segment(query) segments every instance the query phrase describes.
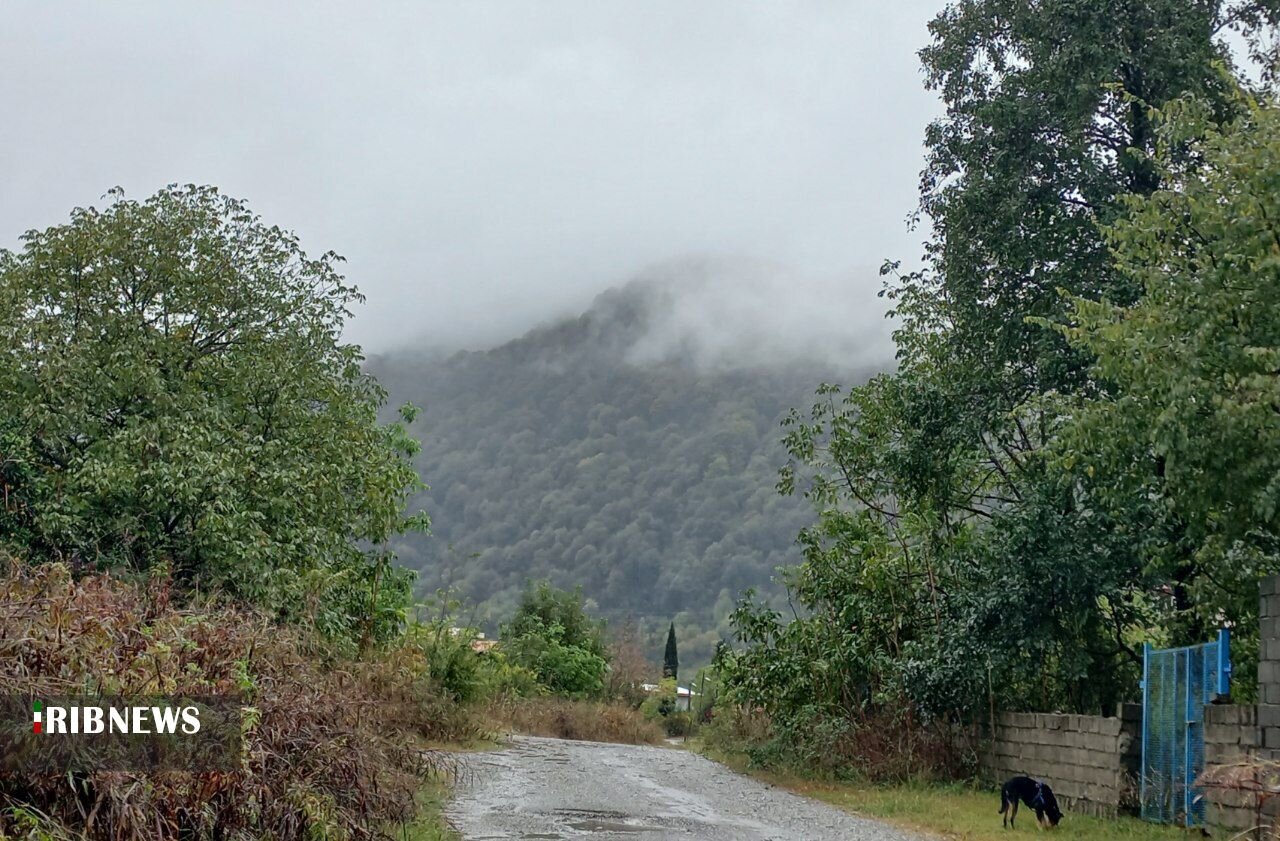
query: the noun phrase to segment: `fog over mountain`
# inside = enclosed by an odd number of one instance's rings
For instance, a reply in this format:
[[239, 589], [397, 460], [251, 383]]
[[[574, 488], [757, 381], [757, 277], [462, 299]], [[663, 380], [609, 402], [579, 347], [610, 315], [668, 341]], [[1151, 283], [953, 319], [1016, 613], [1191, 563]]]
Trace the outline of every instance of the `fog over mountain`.
[[[698, 256], [671, 259], [646, 268], [630, 280], [544, 322], [538, 329], [550, 327], [622, 298], [634, 297], [642, 288], [647, 307], [645, 320], [625, 334], [624, 360], [632, 365], [678, 360], [705, 370], [772, 367], [793, 363], [822, 363], [841, 370], [889, 365], [892, 356], [891, 321], [885, 317], [885, 303], [869, 292], [880, 284], [878, 269], [867, 267], [843, 273], [823, 275], [807, 274], [774, 262], [735, 257]], [[430, 354], [447, 357], [451, 348], [426, 339], [393, 341], [386, 352], [395, 356]], [[494, 343], [490, 347], [506, 344], [513, 336]]]
[[823, 276], [802, 273], [780, 265], [761, 261], [704, 258], [673, 260], [642, 273], [636, 284], [648, 286], [658, 302], [644, 332], [629, 349], [628, 362], [643, 363], [684, 356], [699, 366], [718, 370], [770, 366], [794, 362], [826, 363], [839, 368], [864, 367], [888, 358], [891, 326], [878, 299], [866, 294], [878, 282], [875, 268]]
[[812, 315], [811, 329], [791, 315], [772, 311], [768, 302], [785, 293], [790, 276], [774, 265], [707, 259], [667, 263], [599, 296], [584, 313], [550, 323], [490, 350], [447, 355], [402, 350], [371, 358], [370, 368], [390, 389], [393, 402], [412, 401], [425, 410], [412, 430], [424, 443], [418, 467], [431, 488], [416, 501], [433, 516], [433, 536], [409, 536], [396, 547], [403, 563], [420, 571], [423, 592], [450, 585], [479, 606], [479, 618], [492, 623], [509, 611], [527, 580], [546, 578], [563, 587], [581, 585], [600, 613], [616, 621], [636, 617], [655, 640], [674, 619], [690, 660], [709, 656], [737, 597], [749, 586], [777, 598], [776, 568], [797, 562], [796, 532], [812, 518], [806, 502], [776, 494], [777, 470], [785, 461], [780, 421], [791, 408], [807, 406], [819, 382], [859, 380], [890, 365], [883, 320], [846, 306]]

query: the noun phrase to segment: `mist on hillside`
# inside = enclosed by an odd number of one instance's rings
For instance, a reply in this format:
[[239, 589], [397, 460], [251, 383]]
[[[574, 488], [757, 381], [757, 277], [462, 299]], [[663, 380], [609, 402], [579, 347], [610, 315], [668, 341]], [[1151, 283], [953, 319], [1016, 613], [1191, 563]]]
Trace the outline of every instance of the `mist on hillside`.
[[687, 358], [703, 368], [715, 370], [776, 366], [799, 362], [824, 364], [847, 369], [886, 364], [891, 354], [891, 325], [877, 299], [866, 294], [876, 284], [877, 271], [869, 268], [841, 274], [817, 275], [762, 261], [701, 258], [671, 261], [643, 272], [636, 282], [652, 286], [659, 300], [658, 311], [630, 351], [630, 362], [643, 363], [678, 357]]
[[[607, 318], [608, 334], [593, 337], [594, 351], [619, 355], [619, 360], [639, 367], [676, 362], [708, 372], [742, 369], [777, 369], [795, 365], [843, 370], [884, 369], [892, 366], [891, 320], [886, 317], [882, 300], [867, 292], [879, 283], [878, 271], [872, 268], [823, 275], [807, 273], [773, 262], [743, 258], [699, 256], [672, 259], [644, 268], [624, 283], [604, 291], [574, 311], [566, 311], [533, 328], [523, 339], [513, 335], [473, 350], [490, 350], [505, 346], [531, 352], [529, 337], [560, 330], [591, 313]], [[423, 338], [397, 341], [377, 356], [445, 358], [458, 349]]]
[[770, 599], [782, 596], [777, 570], [801, 560], [795, 536], [813, 517], [806, 501], [776, 493], [777, 470], [786, 460], [781, 421], [793, 408], [805, 409], [821, 381], [858, 382], [890, 365], [883, 317], [849, 307], [782, 306], [793, 276], [769, 264], [705, 259], [665, 263], [599, 295], [583, 311], [549, 322], [495, 348], [442, 355], [409, 349], [372, 356], [369, 368], [390, 391], [392, 405], [408, 401], [424, 408], [411, 431], [423, 444], [417, 467], [430, 488], [413, 501], [433, 516], [432, 535], [406, 535], [395, 546], [400, 562], [418, 571], [421, 596], [448, 587], [477, 609], [477, 619], [493, 632], [530, 580], [547, 579], [558, 587], [582, 586], [595, 611], [615, 622], [636, 622], [653, 647], [674, 620], [690, 662], [705, 662], [728, 629], [727, 615], [747, 587]]

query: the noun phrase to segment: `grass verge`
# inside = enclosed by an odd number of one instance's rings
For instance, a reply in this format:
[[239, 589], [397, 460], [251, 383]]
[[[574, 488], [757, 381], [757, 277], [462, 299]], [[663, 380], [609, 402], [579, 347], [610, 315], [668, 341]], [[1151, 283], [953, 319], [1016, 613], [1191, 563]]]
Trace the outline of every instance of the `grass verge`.
[[660, 744], [666, 735], [657, 723], [648, 720], [637, 710], [623, 703], [576, 700], [548, 697], [544, 698], [518, 698], [494, 703], [489, 708], [488, 717], [505, 728], [523, 734], [567, 739], [632, 744]]
[[444, 815], [444, 808], [450, 796], [451, 788], [447, 779], [430, 779], [419, 792], [417, 798], [419, 810], [414, 819], [402, 825], [391, 834], [402, 841], [461, 841], [461, 836], [450, 827]]
[[[691, 741], [692, 747], [712, 759], [761, 780], [863, 816], [877, 818], [904, 828], [959, 841], [1007, 841], [1020, 835], [1041, 833], [1032, 811], [1020, 809], [1016, 831], [1003, 830], [998, 812], [999, 800], [997, 792], [963, 784], [876, 784], [853, 782], [831, 782], [809, 779], [797, 775], [765, 771], [751, 766], [744, 756], [708, 750]], [[1068, 812], [1051, 839], [1088, 839], [1092, 841], [1184, 841], [1190, 836], [1184, 830], [1150, 824], [1131, 817], [1108, 819], [1093, 818]]]

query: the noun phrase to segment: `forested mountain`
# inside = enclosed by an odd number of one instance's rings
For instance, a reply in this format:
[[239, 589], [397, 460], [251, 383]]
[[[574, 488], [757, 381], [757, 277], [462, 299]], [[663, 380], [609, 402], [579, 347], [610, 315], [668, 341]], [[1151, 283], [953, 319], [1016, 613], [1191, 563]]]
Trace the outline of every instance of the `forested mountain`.
[[685, 291], [667, 279], [648, 278], [600, 295], [586, 313], [539, 329], [495, 349], [442, 357], [402, 352], [372, 358], [369, 367], [390, 391], [392, 406], [410, 400], [423, 409], [412, 430], [421, 441], [420, 472], [431, 488], [417, 500], [432, 516], [432, 536], [409, 536], [397, 548], [401, 563], [418, 570], [423, 591], [449, 585], [480, 606], [479, 620], [495, 624], [511, 609], [527, 580], [545, 578], [561, 587], [581, 586], [603, 616], [617, 620], [634, 617], [654, 640], [655, 659], [668, 622], [674, 617], [689, 662], [704, 661], [725, 629], [724, 619], [744, 587], [777, 596], [774, 568], [800, 560], [794, 538], [813, 515], [804, 501], [776, 493], [777, 471], [785, 458], [780, 421], [790, 407], [808, 405], [815, 385], [836, 375], [847, 381], [857, 373], [820, 363], [735, 364], [732, 359], [707, 362], [694, 337], [674, 338], [663, 329]]

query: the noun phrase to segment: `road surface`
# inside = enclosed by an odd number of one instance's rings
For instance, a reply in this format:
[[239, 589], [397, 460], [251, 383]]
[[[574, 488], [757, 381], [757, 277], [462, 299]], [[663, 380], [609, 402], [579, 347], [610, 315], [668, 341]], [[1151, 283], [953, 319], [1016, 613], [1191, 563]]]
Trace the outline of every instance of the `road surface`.
[[464, 770], [446, 815], [467, 841], [510, 839], [592, 839], [596, 841], [657, 841], [664, 839], [707, 841], [921, 841], [920, 837], [791, 793], [738, 774], [699, 755], [673, 748], [622, 745], [518, 736], [505, 750], [461, 756]]

